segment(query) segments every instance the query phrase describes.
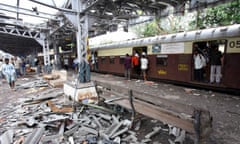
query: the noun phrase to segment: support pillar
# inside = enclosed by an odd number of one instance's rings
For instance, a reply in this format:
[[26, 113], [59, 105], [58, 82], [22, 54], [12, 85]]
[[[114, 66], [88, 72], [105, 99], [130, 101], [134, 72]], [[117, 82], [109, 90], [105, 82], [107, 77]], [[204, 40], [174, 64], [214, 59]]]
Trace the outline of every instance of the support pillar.
[[53, 69], [58, 70], [60, 69], [60, 60], [59, 49], [57, 45], [58, 45], [58, 40], [57, 42], [55, 38], [53, 42], [54, 54], [54, 58]]
[[50, 57], [49, 48], [49, 42], [48, 38], [45, 38], [43, 41], [43, 49], [44, 63], [44, 68], [43, 66], [44, 73], [51, 73]]
[[77, 28], [76, 36], [77, 44], [77, 53], [79, 65], [79, 81], [82, 83], [91, 81], [90, 80], [90, 66], [88, 62], [87, 50], [88, 44], [88, 16], [86, 15], [82, 16], [80, 20], [80, 14], [83, 9], [84, 5], [84, 1], [82, 0], [72, 0], [72, 9], [77, 11], [76, 19], [75, 19], [76, 21], [72, 23], [76, 24]]

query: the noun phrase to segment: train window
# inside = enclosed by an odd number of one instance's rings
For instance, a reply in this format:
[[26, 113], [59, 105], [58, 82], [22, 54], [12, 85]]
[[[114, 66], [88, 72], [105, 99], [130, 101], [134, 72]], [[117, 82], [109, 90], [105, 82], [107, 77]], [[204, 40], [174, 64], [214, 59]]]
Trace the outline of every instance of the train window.
[[104, 64], [106, 63], [106, 58], [105, 57], [101, 57], [101, 63]]
[[120, 61], [119, 62], [120, 64], [124, 64], [124, 62], [125, 56], [120, 56]]
[[110, 56], [110, 64], [114, 64], [115, 62], [115, 56]]
[[167, 63], [168, 55], [157, 55], [156, 58], [156, 64], [160, 66], [167, 66]]

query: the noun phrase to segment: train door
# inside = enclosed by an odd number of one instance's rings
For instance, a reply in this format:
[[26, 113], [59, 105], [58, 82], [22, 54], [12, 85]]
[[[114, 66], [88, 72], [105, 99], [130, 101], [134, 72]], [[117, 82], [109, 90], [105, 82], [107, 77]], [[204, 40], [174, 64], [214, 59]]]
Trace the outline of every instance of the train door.
[[[216, 56], [213, 56], [214, 53], [213, 53], [215, 46], [220, 51], [223, 56], [226, 51], [227, 41], [228, 40], [215, 40], [211, 41], [207, 41], [195, 42], [193, 44], [192, 54], [193, 53], [192, 57], [193, 63], [193, 67], [192, 80], [195, 81], [204, 83], [208, 83], [210, 82], [211, 70], [211, 59]], [[199, 54], [201, 55], [200, 58], [201, 60], [201, 57], [202, 55], [206, 65], [200, 70], [198, 70], [196, 69], [195, 60], [197, 60], [195, 55], [196, 55]], [[223, 69], [224, 64], [224, 60], [222, 56], [221, 60], [222, 68]], [[223, 74], [221, 71], [221, 78]]]
[[147, 47], [145, 46], [143, 47], [133, 47], [132, 51], [133, 49], [132, 54], [134, 55], [136, 52], [140, 57], [141, 55], [144, 51], [147, 55]]
[[[138, 65], [134, 65], [132, 75], [138, 79], [140, 79], [141, 72], [140, 65], [140, 57], [142, 56], [142, 52], [143, 53], [147, 54], [147, 46], [142, 46], [144, 47], [133, 47], [132, 52], [133, 60], [134, 58], [133, 63], [135, 63], [134, 61], [135, 60], [139, 61], [138, 62], [137, 61]], [[135, 59], [134, 56], [136, 56], [137, 54], [138, 58], [139, 59]]]

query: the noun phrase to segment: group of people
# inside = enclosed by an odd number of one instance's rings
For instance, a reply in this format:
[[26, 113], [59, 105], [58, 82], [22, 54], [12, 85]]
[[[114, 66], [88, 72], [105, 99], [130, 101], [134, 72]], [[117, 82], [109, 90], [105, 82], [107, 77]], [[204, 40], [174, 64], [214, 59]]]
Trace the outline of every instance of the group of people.
[[141, 72], [142, 72], [144, 82], [145, 81], [147, 81], [147, 72], [148, 68], [149, 60], [147, 59], [146, 52], [142, 52], [141, 57], [139, 55], [136, 51], [133, 56], [131, 56], [127, 53], [124, 60], [124, 66], [125, 72], [124, 74], [126, 79], [130, 80], [131, 78], [131, 73], [132, 69], [135, 75], [136, 73], [136, 77], [139, 78], [140, 78]]
[[210, 65], [210, 83], [213, 84], [213, 83], [220, 84], [222, 75], [221, 73], [222, 65], [222, 61], [223, 55], [221, 51], [219, 51], [218, 46], [219, 45], [212, 45], [212, 47], [207, 50], [205, 49], [200, 49], [196, 44], [194, 51], [193, 60], [194, 58], [194, 80], [201, 82], [204, 82], [204, 72], [206, 73], [207, 65]]
[[1, 83], [3, 78], [5, 78], [9, 85], [11, 89], [15, 90], [15, 84], [16, 78], [26, 74], [26, 64], [24, 60], [16, 57], [10, 59], [10, 58], [7, 57], [3, 59], [1, 57], [0, 62], [0, 83]]

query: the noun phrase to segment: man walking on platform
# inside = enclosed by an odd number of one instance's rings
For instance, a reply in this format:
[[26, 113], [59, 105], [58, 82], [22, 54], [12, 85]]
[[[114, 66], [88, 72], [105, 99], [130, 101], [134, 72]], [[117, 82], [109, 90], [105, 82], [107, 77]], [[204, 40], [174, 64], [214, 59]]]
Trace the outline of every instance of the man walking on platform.
[[16, 72], [14, 67], [13, 64], [9, 63], [9, 58], [5, 58], [5, 64], [2, 65], [2, 72], [6, 79], [9, 84], [10, 88], [14, 90], [16, 90], [13, 88], [15, 88]]

